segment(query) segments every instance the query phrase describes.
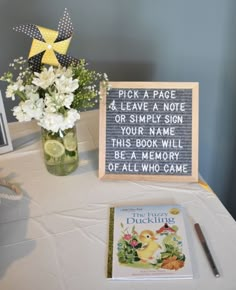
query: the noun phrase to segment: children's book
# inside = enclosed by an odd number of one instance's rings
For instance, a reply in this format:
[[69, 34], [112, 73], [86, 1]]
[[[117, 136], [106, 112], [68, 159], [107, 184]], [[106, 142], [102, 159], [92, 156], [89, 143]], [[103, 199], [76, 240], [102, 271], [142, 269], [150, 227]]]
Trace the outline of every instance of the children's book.
[[193, 278], [192, 266], [189, 246], [189, 242], [187, 236], [186, 216], [184, 212], [184, 208], [178, 205], [168, 205], [164, 206], [138, 206], [116, 207], [110, 209], [109, 241], [108, 258], [107, 277], [114, 279], [155, 279], [176, 278], [189, 279]]

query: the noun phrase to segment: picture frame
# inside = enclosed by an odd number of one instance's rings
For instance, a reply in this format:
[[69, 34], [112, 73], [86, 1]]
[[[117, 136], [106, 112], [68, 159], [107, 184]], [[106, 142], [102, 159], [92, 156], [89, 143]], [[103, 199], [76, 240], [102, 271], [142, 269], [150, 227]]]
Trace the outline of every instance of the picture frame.
[[194, 182], [198, 181], [198, 136], [199, 84], [196, 82], [111, 82], [108, 84], [109, 90], [101, 86], [101, 95], [99, 117], [99, 170], [98, 175], [100, 179], [140, 180], [184, 182]]
[[4, 105], [2, 98], [1, 91], [0, 92], [0, 154], [3, 154], [12, 151], [13, 149], [12, 143], [9, 130], [5, 112]]

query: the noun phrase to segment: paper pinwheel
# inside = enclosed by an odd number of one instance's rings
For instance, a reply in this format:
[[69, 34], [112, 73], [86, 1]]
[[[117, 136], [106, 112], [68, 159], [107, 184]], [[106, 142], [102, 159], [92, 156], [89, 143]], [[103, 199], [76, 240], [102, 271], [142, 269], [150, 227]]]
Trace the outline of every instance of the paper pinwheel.
[[54, 66], [66, 66], [70, 65], [72, 61], [77, 62], [78, 60], [66, 54], [72, 37], [73, 29], [71, 20], [67, 11], [67, 9], [65, 9], [63, 17], [59, 22], [58, 27], [58, 31], [53, 30], [49, 29], [39, 26], [33, 24], [21, 25], [14, 28], [15, 31], [22, 32], [29, 36], [33, 38], [33, 40], [29, 55], [29, 63], [33, 71], [40, 71], [41, 64], [48, 64]]

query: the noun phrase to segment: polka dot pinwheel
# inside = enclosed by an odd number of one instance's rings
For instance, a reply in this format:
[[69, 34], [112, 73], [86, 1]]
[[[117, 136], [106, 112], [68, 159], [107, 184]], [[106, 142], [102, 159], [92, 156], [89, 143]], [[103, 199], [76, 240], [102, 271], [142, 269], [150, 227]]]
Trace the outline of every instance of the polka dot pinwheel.
[[65, 9], [63, 17], [59, 22], [58, 27], [58, 31], [53, 30], [32, 24], [21, 25], [14, 28], [15, 31], [22, 32], [29, 36], [33, 38], [33, 40], [29, 54], [28, 60], [30, 66], [33, 71], [40, 71], [41, 64], [48, 64], [54, 66], [58, 66], [60, 65], [65, 67], [69, 66], [73, 62], [78, 62], [78, 60], [66, 54], [72, 37], [73, 31], [72, 23], [69, 15], [67, 9]]

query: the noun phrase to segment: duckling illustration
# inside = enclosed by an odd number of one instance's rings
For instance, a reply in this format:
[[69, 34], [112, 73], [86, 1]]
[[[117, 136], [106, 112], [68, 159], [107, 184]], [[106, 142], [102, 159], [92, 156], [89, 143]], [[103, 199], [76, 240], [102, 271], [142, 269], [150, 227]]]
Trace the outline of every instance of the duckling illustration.
[[138, 257], [140, 258], [142, 262], [146, 263], [149, 260], [155, 259], [154, 258], [153, 256], [157, 250], [162, 247], [156, 242], [155, 242], [157, 239], [154, 232], [150, 230], [145, 230], [141, 232], [139, 236], [139, 239], [143, 244], [142, 248], [138, 249], [137, 250]]

